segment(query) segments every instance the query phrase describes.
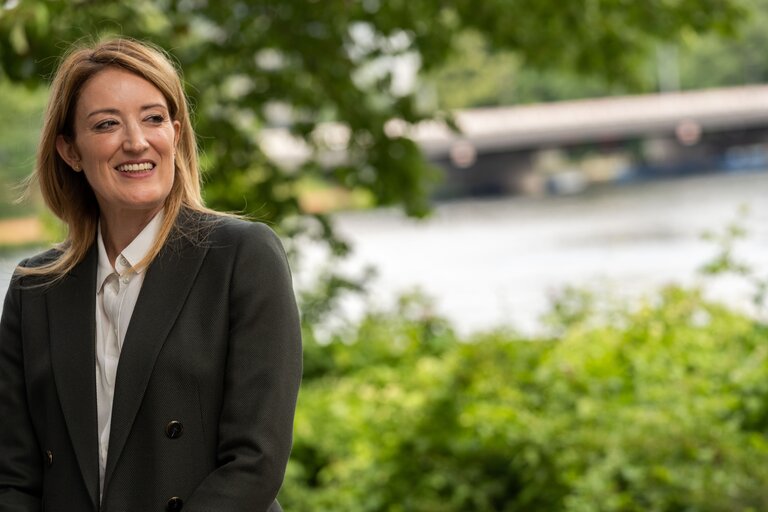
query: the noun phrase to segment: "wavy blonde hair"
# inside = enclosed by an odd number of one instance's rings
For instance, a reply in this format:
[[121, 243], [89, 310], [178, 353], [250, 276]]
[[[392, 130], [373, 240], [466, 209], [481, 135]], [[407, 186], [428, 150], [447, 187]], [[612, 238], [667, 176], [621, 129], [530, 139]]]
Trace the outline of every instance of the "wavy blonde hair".
[[62, 59], [51, 84], [49, 101], [45, 112], [35, 171], [32, 176], [32, 183], [37, 182], [46, 205], [67, 227], [67, 238], [58, 246], [59, 254], [57, 258], [40, 266], [19, 268], [21, 275], [39, 275], [60, 278], [82, 261], [95, 241], [100, 211], [95, 195], [83, 173], [75, 172], [61, 157], [56, 149], [56, 140], [59, 134], [74, 140], [74, 115], [79, 95], [87, 81], [101, 71], [108, 68], [120, 68], [135, 74], [153, 84], [165, 97], [171, 118], [180, 124], [179, 137], [175, 153], [173, 185], [164, 205], [165, 215], [159, 235], [148, 255], [136, 266], [146, 266], [155, 258], [170, 235], [182, 207], [204, 212], [215, 213], [205, 207], [201, 194], [200, 176], [198, 168], [198, 150], [185, 95], [178, 70], [164, 51], [152, 45], [129, 38], [122, 37], [109, 39], [89, 45], [79, 44], [72, 48]]

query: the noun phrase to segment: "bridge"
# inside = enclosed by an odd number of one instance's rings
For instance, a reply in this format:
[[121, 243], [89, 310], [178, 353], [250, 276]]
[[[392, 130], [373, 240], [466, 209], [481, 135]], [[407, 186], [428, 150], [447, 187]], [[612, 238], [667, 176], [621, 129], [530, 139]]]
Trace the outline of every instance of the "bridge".
[[[462, 110], [454, 113], [458, 134], [442, 123], [430, 122], [412, 126], [394, 120], [387, 128], [392, 135], [406, 135], [418, 142], [427, 157], [444, 170], [445, 180], [437, 194], [444, 196], [555, 192], [560, 193], [580, 190], [592, 183], [626, 180], [719, 170], [768, 167], [768, 86], [752, 86], [579, 100], [518, 106]], [[306, 158], [309, 150], [279, 131], [265, 133], [265, 151], [283, 163]], [[331, 124], [320, 127], [318, 135], [329, 149], [323, 157], [330, 163], [342, 159], [348, 131], [342, 126]]]
[[518, 193], [577, 192], [594, 182], [621, 181], [693, 173], [768, 167], [768, 86], [739, 87], [646, 95], [613, 97], [500, 108], [475, 109], [457, 112], [455, 118], [461, 134], [434, 123], [416, 127], [412, 133], [430, 159], [444, 168], [446, 179], [442, 191], [444, 196]]

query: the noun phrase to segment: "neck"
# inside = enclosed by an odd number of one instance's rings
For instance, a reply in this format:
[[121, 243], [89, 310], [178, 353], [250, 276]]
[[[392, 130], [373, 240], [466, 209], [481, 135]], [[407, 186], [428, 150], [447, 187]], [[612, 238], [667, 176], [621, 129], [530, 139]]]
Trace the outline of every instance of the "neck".
[[117, 257], [141, 232], [160, 210], [160, 208], [148, 211], [114, 212], [101, 212], [101, 234], [110, 264], [114, 267], [115, 261]]

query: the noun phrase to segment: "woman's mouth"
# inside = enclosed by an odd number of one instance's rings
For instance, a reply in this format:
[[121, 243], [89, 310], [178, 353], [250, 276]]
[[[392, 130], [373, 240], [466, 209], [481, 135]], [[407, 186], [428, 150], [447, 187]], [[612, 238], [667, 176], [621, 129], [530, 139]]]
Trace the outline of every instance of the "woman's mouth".
[[152, 170], [155, 166], [155, 164], [150, 162], [142, 162], [144, 163], [128, 164], [123, 164], [116, 167], [116, 170], [123, 173], [143, 173]]

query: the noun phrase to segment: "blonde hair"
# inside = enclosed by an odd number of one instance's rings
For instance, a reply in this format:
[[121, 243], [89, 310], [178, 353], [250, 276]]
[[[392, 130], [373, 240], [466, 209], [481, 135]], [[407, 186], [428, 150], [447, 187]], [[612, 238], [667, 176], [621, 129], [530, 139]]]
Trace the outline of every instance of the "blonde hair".
[[95, 241], [99, 217], [99, 207], [94, 193], [82, 172], [75, 172], [61, 157], [56, 149], [56, 140], [59, 135], [74, 139], [74, 114], [80, 93], [87, 81], [101, 71], [108, 68], [120, 68], [135, 74], [153, 84], [165, 97], [171, 119], [179, 122], [180, 128], [175, 154], [173, 186], [164, 204], [165, 214], [159, 235], [148, 255], [138, 266], [146, 266], [155, 258], [168, 238], [183, 207], [198, 211], [214, 213], [204, 206], [201, 192], [197, 145], [179, 72], [165, 52], [155, 46], [129, 38], [120, 37], [106, 40], [90, 45], [77, 45], [63, 57], [52, 81], [49, 101], [45, 112], [36, 165], [31, 181], [38, 183], [43, 199], [50, 210], [67, 225], [67, 237], [58, 247], [60, 252], [56, 259], [40, 266], [18, 269], [22, 275], [39, 275], [60, 278], [82, 261]]

